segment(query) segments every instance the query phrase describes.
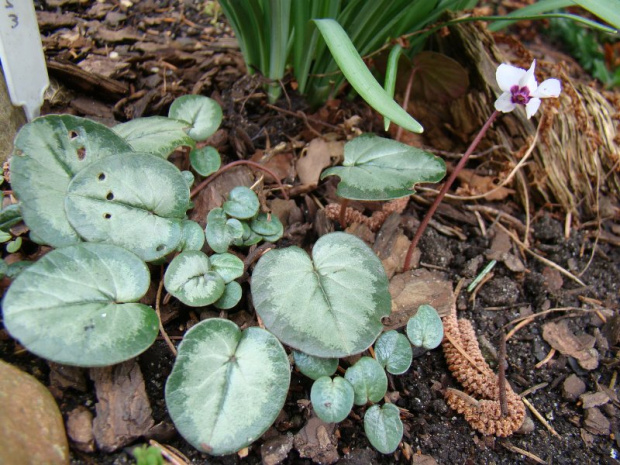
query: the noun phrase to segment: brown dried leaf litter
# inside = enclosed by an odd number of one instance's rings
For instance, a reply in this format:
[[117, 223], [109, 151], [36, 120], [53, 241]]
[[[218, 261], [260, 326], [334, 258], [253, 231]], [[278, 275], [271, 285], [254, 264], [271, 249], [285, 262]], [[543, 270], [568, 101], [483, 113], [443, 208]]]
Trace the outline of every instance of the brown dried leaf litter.
[[[446, 337], [442, 345], [448, 366], [453, 375], [463, 387], [464, 391], [447, 388], [445, 395], [448, 405], [453, 409], [462, 414], [471, 426], [482, 434], [499, 436], [504, 437], [512, 434], [521, 427], [525, 418], [525, 406], [519, 395], [506, 383], [507, 416], [502, 415], [499, 396], [498, 378], [486, 362], [480, 350], [474, 330], [470, 321], [466, 319], [457, 320], [455, 306], [443, 320]], [[455, 341], [467, 354], [471, 360], [464, 356], [461, 352], [451, 341]]]

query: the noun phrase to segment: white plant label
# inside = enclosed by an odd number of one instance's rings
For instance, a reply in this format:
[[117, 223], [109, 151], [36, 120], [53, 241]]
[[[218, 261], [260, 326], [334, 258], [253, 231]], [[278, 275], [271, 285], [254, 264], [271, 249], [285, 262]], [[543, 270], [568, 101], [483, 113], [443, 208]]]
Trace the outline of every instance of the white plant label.
[[0, 0], [0, 58], [11, 101], [17, 106], [23, 106], [27, 117], [29, 121], [38, 116], [43, 102], [43, 96], [49, 82], [34, 6], [31, 0]]

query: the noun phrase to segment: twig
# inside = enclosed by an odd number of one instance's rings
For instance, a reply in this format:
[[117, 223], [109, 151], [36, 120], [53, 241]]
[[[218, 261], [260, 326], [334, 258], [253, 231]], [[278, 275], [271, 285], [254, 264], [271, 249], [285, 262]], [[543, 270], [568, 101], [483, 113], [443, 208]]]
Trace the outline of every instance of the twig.
[[522, 399], [523, 403], [527, 406], [537, 419], [555, 436], [559, 438], [561, 438], [561, 437], [555, 430], [538, 411], [526, 398], [522, 397]]
[[[402, 107], [406, 112], [410, 100], [411, 92], [414, 78], [417, 70], [413, 67], [410, 74], [407, 84], [403, 101]], [[402, 136], [403, 130], [402, 126], [398, 126], [396, 135], [395, 140], [400, 141]]]
[[242, 165], [246, 165], [263, 171], [270, 175], [276, 182], [281, 190], [284, 197], [287, 201], [289, 198], [284, 186], [276, 174], [268, 168], [258, 163], [248, 160], [237, 160], [239, 161], [232, 162], [219, 169], [219, 170], [212, 174], [195, 187], [190, 194], [190, 198], [192, 198], [196, 195], [218, 176], [236, 166]]
[[506, 334], [502, 330], [500, 334], [500, 339], [498, 359], [498, 374], [497, 376], [498, 380], [499, 398], [502, 417], [506, 417], [509, 414], [506, 393], [506, 380], [505, 373], [507, 361], [506, 358]]
[[165, 330], [161, 318], [160, 305], [161, 295], [164, 283], [163, 277], [160, 281], [157, 292], [155, 305], [155, 309], [158, 319], [160, 333], [166, 342], [171, 351], [176, 358], [177, 352], [176, 348], [170, 339]]
[[556, 352], [556, 350], [555, 348], [551, 348], [551, 349], [545, 358], [536, 364], [535, 367], [537, 369], [543, 366], [551, 360], [554, 356]]
[[316, 118], [311, 117], [306, 115], [302, 112], [295, 112], [281, 108], [271, 104], [267, 103], [265, 106], [276, 111], [283, 113], [290, 116], [296, 117], [303, 120], [308, 121], [328, 127], [334, 130], [340, 130], [341, 128], [330, 123], [325, 122]]
[[522, 317], [517, 318], [504, 325], [504, 328], [510, 325], [517, 323], [517, 324], [507, 335], [506, 340], [510, 339], [518, 330], [525, 326], [538, 317], [543, 316], [550, 313], [566, 311], [578, 311], [588, 313], [595, 311], [591, 309], [585, 309], [577, 307], [561, 307], [559, 308], [554, 308], [530, 315]]
[[148, 441], [150, 445], [157, 448], [161, 453], [162, 456], [169, 462], [174, 465], [189, 465], [191, 462], [181, 453], [177, 450], [169, 446], [165, 446], [152, 439]]
[[502, 441], [501, 445], [512, 452], [520, 454], [525, 456], [529, 458], [539, 464], [547, 465], [547, 463], [534, 454], [528, 451], [513, 445], [509, 443], [503, 443]]
[[465, 357], [472, 366], [474, 368], [483, 374], [485, 373], [483, 368], [479, 367], [477, 363], [473, 360], [461, 345], [448, 333], [444, 333], [444, 337], [458, 350], [463, 357]]

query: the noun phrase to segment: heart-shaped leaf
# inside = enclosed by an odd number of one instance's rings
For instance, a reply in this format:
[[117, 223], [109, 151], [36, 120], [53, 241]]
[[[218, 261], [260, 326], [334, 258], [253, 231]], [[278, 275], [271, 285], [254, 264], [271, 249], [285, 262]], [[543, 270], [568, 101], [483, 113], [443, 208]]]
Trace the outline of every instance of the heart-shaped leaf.
[[364, 405], [368, 402], [379, 402], [387, 392], [387, 377], [383, 368], [374, 358], [368, 357], [363, 357], [345, 371], [345, 379], [350, 382], [354, 389], [355, 396], [354, 403], [357, 405]]
[[330, 377], [336, 372], [338, 365], [338, 358], [320, 358], [297, 351], [292, 351], [295, 364], [302, 374], [314, 380], [324, 376]]
[[270, 251], [261, 257], [253, 272], [251, 288], [254, 305], [266, 327], [284, 343], [307, 354], [325, 358], [342, 357], [362, 352], [372, 344], [382, 329], [381, 318], [388, 315], [391, 310], [391, 300], [388, 288], [388, 280], [380, 260], [362, 240], [349, 234], [337, 232], [325, 235], [314, 244], [312, 260], [302, 248], [294, 247]]
[[205, 241], [205, 232], [199, 224], [190, 220], [183, 220], [181, 224], [181, 241], [178, 246], [177, 250], [181, 251], [192, 250], [201, 250]]
[[435, 309], [429, 305], [421, 305], [415, 315], [409, 319], [406, 329], [407, 335], [412, 344], [417, 347], [422, 347], [428, 350], [436, 348], [441, 342], [443, 338], [443, 325], [440, 317]]
[[169, 118], [173, 118], [187, 123], [191, 126], [188, 132], [189, 136], [196, 141], [206, 140], [210, 136], [215, 133], [221, 122], [222, 118], [222, 110], [219, 104], [214, 100], [204, 96], [196, 95], [187, 95], [177, 98], [171, 105], [169, 111]]
[[412, 360], [412, 350], [411, 345], [406, 336], [394, 330], [392, 330], [382, 334], [377, 340], [374, 347], [376, 358], [380, 365], [385, 367], [386, 371], [392, 374], [397, 375], [405, 373], [410, 367]]
[[223, 279], [225, 283], [229, 283], [235, 279], [243, 275], [244, 269], [244, 265], [243, 261], [234, 255], [229, 253], [223, 253], [219, 254], [215, 254], [210, 257], [211, 268], [218, 273]]
[[414, 191], [415, 184], [423, 182], [439, 182], [444, 176], [446, 171], [445, 164], [442, 159], [420, 149], [389, 139], [383, 138], [370, 134], [365, 134], [345, 143], [343, 166], [330, 167], [322, 172], [321, 179], [334, 175], [338, 176], [341, 180], [337, 189], [337, 194], [341, 197], [350, 199], [374, 201], [394, 199], [411, 195]]
[[[436, 102], [442, 104], [446, 104], [459, 98], [465, 93], [469, 85], [469, 78], [467, 70], [459, 63], [455, 60], [443, 54], [431, 51], [424, 51], [415, 55], [412, 60], [412, 65], [415, 70], [413, 86], [428, 102]], [[411, 74], [405, 69], [406, 74]]]
[[242, 289], [240, 284], [235, 281], [231, 281], [225, 285], [224, 291], [222, 295], [214, 304], [215, 307], [221, 309], [226, 310], [230, 309], [234, 307], [238, 304], [241, 299], [242, 295]]
[[134, 254], [124, 249], [113, 245], [92, 243], [82, 243], [51, 251], [19, 274], [8, 290], [3, 301], [4, 324], [8, 331], [30, 351], [40, 356], [58, 363], [82, 366], [103, 366], [115, 364], [136, 356], [148, 348], [153, 342], [158, 332], [158, 317], [150, 307], [136, 302], [146, 293], [149, 286], [150, 274], [145, 264]]
[[169, 293], [187, 305], [194, 307], [206, 306], [218, 301], [224, 292], [225, 283], [221, 276], [212, 268], [208, 257], [200, 251], [190, 250], [181, 253], [174, 258], [166, 270], [164, 278], [164, 286]]
[[24, 221], [40, 242], [59, 247], [80, 242], [81, 238], [68, 221], [65, 211], [65, 198], [67, 188], [72, 178], [81, 170], [96, 161], [114, 154], [131, 152], [132, 147], [119, 136], [103, 125], [86, 119], [68, 115], [49, 115], [35, 120], [22, 127], [15, 140], [13, 156], [11, 162], [11, 186], [19, 200]]
[[165, 396], [168, 411], [179, 433], [196, 448], [212, 455], [221, 455], [233, 453], [252, 443], [266, 431], [276, 418], [284, 404], [290, 383], [290, 367], [286, 353], [277, 339], [271, 333], [256, 327], [251, 327], [242, 332], [232, 321], [216, 318], [205, 320], [192, 327], [185, 335], [178, 349], [178, 354], [172, 372], [167, 380]]
[[249, 247], [250, 246], [258, 243], [263, 240], [263, 236], [259, 235], [252, 230], [247, 222], [242, 222], [243, 233], [242, 237], [234, 240], [233, 244], [238, 247], [243, 246]]
[[[266, 238], [270, 238], [274, 241], [279, 239], [283, 233], [283, 226], [279, 219], [276, 215], [261, 212], [254, 218], [250, 221], [250, 228], [257, 234]], [[276, 236], [278, 239], [273, 240]]]
[[11, 204], [3, 208], [0, 212], [0, 231], [7, 231], [13, 226], [23, 220], [20, 209], [19, 204]]
[[380, 452], [384, 454], [390, 454], [395, 451], [402, 439], [403, 433], [403, 425], [400, 419], [400, 413], [397, 407], [389, 403], [382, 406], [374, 405], [367, 410], [364, 417], [364, 430], [372, 446]]
[[213, 146], [206, 146], [206, 147], [194, 149], [190, 152], [190, 162], [193, 169], [202, 176], [207, 176], [219, 170], [221, 163], [221, 158], [219, 153]]
[[194, 174], [190, 171], [184, 170], [185, 171], [181, 171], [181, 173], [186, 182], [189, 189], [191, 189], [192, 185], [194, 184], [195, 178]]
[[189, 204], [189, 189], [179, 170], [173, 164], [154, 155], [133, 153], [110, 156], [90, 165], [75, 176], [68, 187], [65, 205], [68, 219], [75, 230], [87, 241], [113, 243], [133, 251], [145, 261], [156, 260], [176, 249], [181, 240], [182, 221]]
[[258, 212], [259, 206], [259, 201], [257, 196], [252, 189], [244, 186], [237, 186], [230, 191], [228, 199], [223, 205], [223, 209], [229, 216], [240, 219], [248, 219], [254, 217]]
[[169, 118], [160, 116], [151, 116], [153, 117], [137, 118], [132, 120], [118, 125], [113, 128], [113, 131], [127, 141], [133, 148], [136, 152], [144, 152], [156, 155], [166, 159], [175, 149], [181, 146], [186, 146], [195, 147], [195, 141], [187, 135], [188, 124], [184, 122]]
[[206, 234], [206, 238], [209, 245], [216, 253], [225, 253], [233, 242], [242, 238], [244, 231], [242, 223], [238, 220], [234, 218], [228, 219], [222, 208], [215, 208], [208, 213], [207, 217]]
[[354, 397], [354, 390], [350, 383], [342, 377], [334, 377], [333, 380], [327, 376], [323, 376], [314, 381], [311, 390], [311, 401], [315, 412], [320, 419], [328, 423], [337, 423], [344, 420], [348, 415], [352, 409]]

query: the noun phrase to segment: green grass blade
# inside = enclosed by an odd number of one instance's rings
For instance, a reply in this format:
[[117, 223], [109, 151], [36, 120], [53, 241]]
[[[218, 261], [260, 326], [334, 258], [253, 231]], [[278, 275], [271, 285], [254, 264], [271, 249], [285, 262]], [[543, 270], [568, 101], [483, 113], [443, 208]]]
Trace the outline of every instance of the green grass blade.
[[[398, 62], [400, 57], [402, 53], [402, 47], [399, 45], [397, 45], [392, 48], [388, 57], [386, 71], [386, 76], [384, 86], [385, 91], [389, 96], [393, 98], [395, 92], [395, 88], [398, 68]], [[390, 119], [384, 116], [384, 128], [387, 133], [390, 125]]]
[[[271, 19], [271, 25], [269, 68], [269, 72], [268, 77], [273, 80], [281, 80], [284, 74], [287, 58], [287, 47], [289, 39], [289, 33], [291, 5], [291, 0], [270, 0], [268, 9], [266, 13]], [[270, 84], [268, 92], [270, 102], [275, 103], [281, 93], [281, 89], [279, 81]]]
[[366, 102], [381, 114], [407, 130], [418, 133], [423, 131], [422, 126], [391, 98], [376, 80], [365, 64], [342, 27], [334, 19], [322, 19], [314, 21], [322, 35], [336, 62], [351, 85]]

